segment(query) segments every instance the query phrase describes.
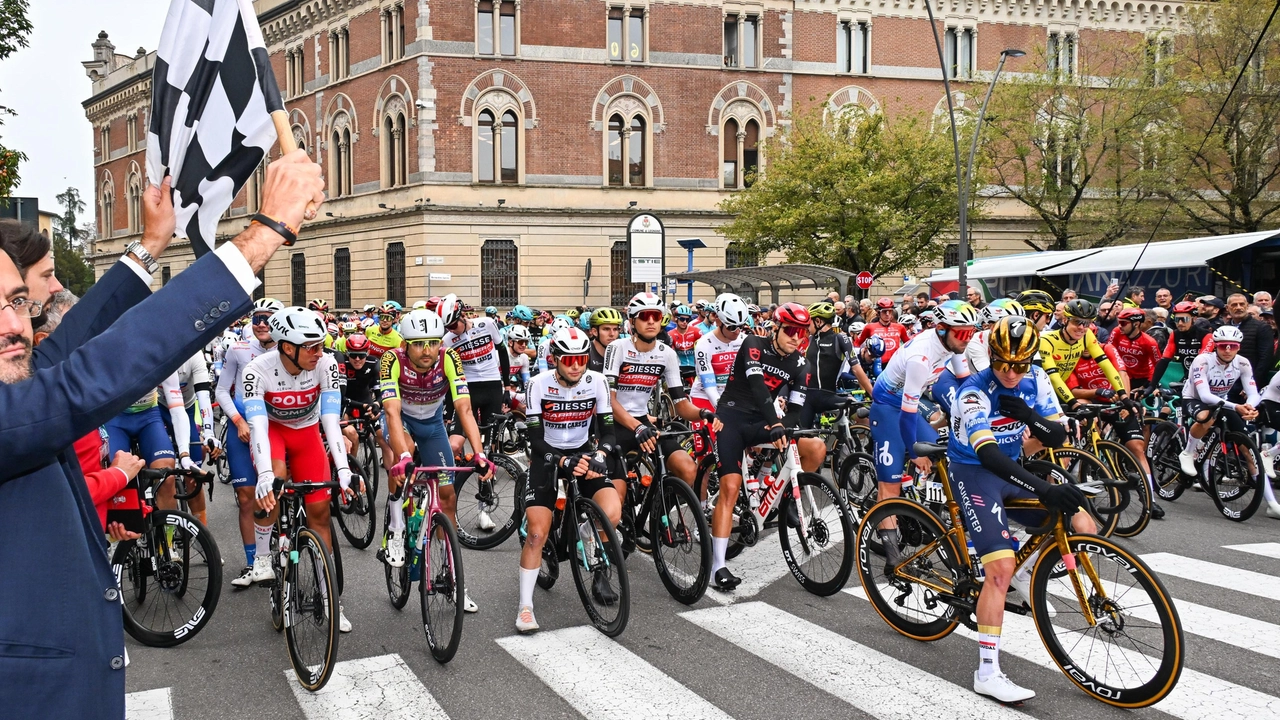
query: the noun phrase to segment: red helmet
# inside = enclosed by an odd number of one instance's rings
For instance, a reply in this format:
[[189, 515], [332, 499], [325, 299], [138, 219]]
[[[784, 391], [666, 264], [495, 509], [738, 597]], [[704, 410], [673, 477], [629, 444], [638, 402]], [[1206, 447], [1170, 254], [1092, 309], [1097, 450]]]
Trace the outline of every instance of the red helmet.
[[877, 309], [894, 309], [894, 303], [892, 299], [887, 297], [882, 297], [876, 304]]
[[346, 338], [345, 343], [345, 348], [347, 353], [367, 353], [370, 347], [370, 343], [364, 334], [356, 333]]
[[1193, 314], [1197, 311], [1198, 307], [1196, 303], [1189, 301], [1184, 301], [1176, 304], [1173, 309], [1173, 313], [1184, 313]]
[[801, 304], [792, 302], [782, 304], [773, 312], [773, 318], [776, 323], [783, 325], [807, 327], [810, 322], [810, 315], [807, 309]]
[[1126, 308], [1118, 314], [1118, 320], [1125, 321], [1131, 321], [1140, 322], [1145, 319], [1145, 312], [1138, 308]]
[[434, 312], [440, 304], [441, 300], [440, 296], [431, 296], [426, 302], [426, 309], [430, 310]]

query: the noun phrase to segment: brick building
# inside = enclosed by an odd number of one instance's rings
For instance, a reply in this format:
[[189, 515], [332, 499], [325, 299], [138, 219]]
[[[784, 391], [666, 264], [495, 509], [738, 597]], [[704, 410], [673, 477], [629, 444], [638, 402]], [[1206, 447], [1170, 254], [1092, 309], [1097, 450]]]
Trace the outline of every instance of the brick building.
[[[833, 112], [855, 105], [872, 112], [945, 108], [941, 75], [924, 5], [912, 0], [254, 0], [297, 141], [325, 170], [330, 200], [291, 252], [280, 252], [265, 271], [265, 293], [287, 301], [323, 297], [339, 308], [424, 297], [430, 272], [451, 276], [430, 281], [434, 295], [452, 291], [473, 302], [561, 307], [582, 302], [584, 262], [593, 260], [588, 305], [606, 304], [627, 295], [625, 226], [637, 209], [656, 213], [667, 225], [668, 271], [686, 267], [677, 239], [699, 237], [708, 247], [695, 253], [695, 269], [723, 268], [735, 255], [715, 229], [728, 219], [716, 208], [755, 168], [768, 166], [767, 140], [795, 113], [824, 102]], [[1176, 31], [1186, 4], [1057, 0], [944, 1], [934, 9], [960, 104], [973, 106], [1004, 48], [1046, 49], [1068, 73], [1101, 35], [1117, 32], [1147, 34]], [[95, 127], [96, 208], [101, 231], [94, 263], [104, 269], [139, 231], [152, 54], [120, 55], [102, 32], [85, 67], [94, 85], [85, 113]], [[980, 255], [1016, 250], [1032, 225], [1017, 205], [996, 203], [973, 237]], [[256, 209], [259, 178], [249, 182], [220, 226], [220, 235], [233, 236]], [[176, 244], [162, 260], [166, 277], [192, 261], [189, 246]]]

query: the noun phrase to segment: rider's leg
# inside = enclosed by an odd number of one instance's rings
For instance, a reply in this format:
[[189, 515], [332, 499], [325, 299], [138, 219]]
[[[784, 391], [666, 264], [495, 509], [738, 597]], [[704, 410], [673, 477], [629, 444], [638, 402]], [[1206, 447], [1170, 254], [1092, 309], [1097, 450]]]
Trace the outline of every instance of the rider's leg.
[[682, 449], [678, 449], [666, 456], [666, 467], [668, 471], [688, 484], [692, 487], [696, 470], [696, 465], [689, 453]]
[[800, 457], [801, 469], [806, 472], [818, 472], [826, 458], [826, 445], [820, 438], [799, 438], [797, 442], [797, 447]]

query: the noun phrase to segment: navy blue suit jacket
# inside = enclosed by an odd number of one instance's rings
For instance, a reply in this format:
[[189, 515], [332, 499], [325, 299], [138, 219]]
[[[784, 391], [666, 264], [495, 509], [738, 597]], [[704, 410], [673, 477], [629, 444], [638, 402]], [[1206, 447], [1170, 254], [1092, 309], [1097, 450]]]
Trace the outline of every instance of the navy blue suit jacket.
[[78, 438], [101, 425], [158, 384], [251, 307], [250, 298], [221, 260], [210, 253], [153, 295], [132, 270], [117, 263], [65, 317], [60, 327], [36, 349], [32, 379], [0, 388], [0, 579], [0, 715], [16, 718], [122, 718], [124, 714], [123, 630], [120, 599], [108, 560], [104, 534], [71, 446]]

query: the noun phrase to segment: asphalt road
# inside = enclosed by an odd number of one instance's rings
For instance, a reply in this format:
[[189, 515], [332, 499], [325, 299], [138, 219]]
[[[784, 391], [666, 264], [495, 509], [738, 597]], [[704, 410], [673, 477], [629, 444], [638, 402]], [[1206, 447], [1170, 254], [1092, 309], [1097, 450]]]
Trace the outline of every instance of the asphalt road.
[[[220, 484], [210, 509], [210, 524], [225, 560], [223, 593], [214, 617], [197, 637], [174, 649], [151, 649], [128, 639], [129, 718], [452, 718], [456, 720], [523, 718], [755, 718], [772, 720], [789, 716], [859, 718], [1122, 718], [1132, 713], [1091, 700], [1050, 667], [1040, 642], [1007, 623], [1000, 664], [1010, 677], [1039, 694], [1019, 709], [1008, 709], [971, 693], [971, 678], [978, 661], [975, 641], [961, 631], [935, 643], [919, 643], [896, 634], [860, 596], [856, 570], [846, 591], [824, 599], [808, 594], [789, 576], [772, 533], [730, 565], [747, 580], [731, 598], [711, 591], [691, 608], [671, 600], [646, 557], [635, 553], [628, 562], [632, 591], [631, 622], [616, 642], [591, 629], [567, 571], [552, 591], [535, 590], [536, 614], [544, 631], [529, 637], [515, 637], [518, 542], [514, 537], [495, 550], [463, 553], [468, 586], [481, 611], [466, 617], [460, 649], [451, 664], [438, 665], [427, 652], [415, 592], [403, 611], [391, 608], [375, 553], [343, 546], [346, 585], [343, 602], [355, 631], [340, 638], [338, 671], [325, 689], [314, 695], [301, 689], [292, 675], [284, 638], [271, 629], [267, 589], [236, 590], [229, 584], [243, 565], [232, 493]], [[1151, 561], [1181, 608], [1188, 651], [1180, 686], [1160, 705], [1131, 714], [1183, 718], [1280, 718], [1280, 522], [1260, 513], [1242, 525], [1220, 518], [1204, 494], [1190, 492], [1167, 506], [1168, 518], [1122, 544]]]

